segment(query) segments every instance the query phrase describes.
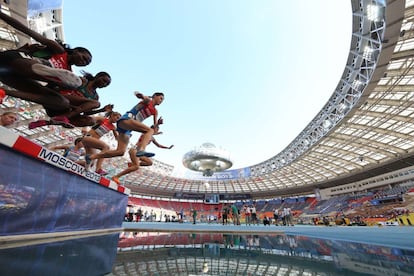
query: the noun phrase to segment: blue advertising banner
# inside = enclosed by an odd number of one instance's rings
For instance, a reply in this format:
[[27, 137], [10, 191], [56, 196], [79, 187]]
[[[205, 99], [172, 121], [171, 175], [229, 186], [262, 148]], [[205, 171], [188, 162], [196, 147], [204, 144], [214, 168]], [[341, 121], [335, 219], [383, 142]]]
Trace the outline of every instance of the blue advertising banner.
[[183, 176], [182, 174], [181, 177], [193, 179], [210, 181], [230, 180], [234, 180], [246, 178], [250, 177], [251, 173], [250, 169], [251, 168], [248, 167], [244, 168], [231, 170], [227, 170], [222, 172], [216, 172], [211, 176], [203, 176], [201, 172], [195, 172], [188, 170], [185, 171]]
[[26, 234], [61, 231], [71, 231], [116, 228], [121, 227], [123, 221], [128, 200], [128, 196], [88, 180], [78, 175], [63, 170], [26, 156], [0, 145], [0, 235]]

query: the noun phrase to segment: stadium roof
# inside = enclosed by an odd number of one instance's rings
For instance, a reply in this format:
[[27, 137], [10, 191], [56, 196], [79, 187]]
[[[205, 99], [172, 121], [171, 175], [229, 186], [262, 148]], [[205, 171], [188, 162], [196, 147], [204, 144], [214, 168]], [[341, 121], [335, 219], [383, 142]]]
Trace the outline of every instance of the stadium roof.
[[[177, 197], [187, 194], [192, 195], [211, 193], [218, 193], [233, 196], [251, 195], [254, 199], [312, 192], [315, 188], [325, 188], [350, 183], [404, 168], [408, 168], [414, 165], [414, 72], [413, 68], [414, 56], [414, 1], [386, 1], [352, 0], [353, 31], [348, 59], [342, 76], [332, 96], [318, 114], [297, 137], [282, 151], [270, 159], [240, 170], [231, 176], [218, 174], [216, 178], [204, 179], [172, 174], [174, 166], [156, 160], [151, 168], [141, 168], [138, 172], [126, 176], [124, 180], [127, 187], [137, 194], [152, 196]], [[4, 110], [19, 108], [21, 119], [15, 130], [45, 146], [69, 143], [81, 135], [80, 129], [66, 130], [56, 127], [43, 127], [33, 130], [27, 130], [27, 122], [44, 116], [44, 111], [40, 106], [10, 98], [0, 107]], [[0, 22], [1, 44], [3, 48], [18, 46], [19, 39], [15, 34], [13, 29]], [[61, 13], [56, 9], [48, 18], [54, 22], [53, 27], [48, 34], [62, 39]], [[114, 158], [109, 160], [107, 170], [114, 172], [119, 165], [126, 166], [127, 160], [123, 158]], [[30, 19], [30, 26], [43, 26], [35, 22], [43, 19], [34, 17]], [[110, 140], [111, 147], [117, 144]]]

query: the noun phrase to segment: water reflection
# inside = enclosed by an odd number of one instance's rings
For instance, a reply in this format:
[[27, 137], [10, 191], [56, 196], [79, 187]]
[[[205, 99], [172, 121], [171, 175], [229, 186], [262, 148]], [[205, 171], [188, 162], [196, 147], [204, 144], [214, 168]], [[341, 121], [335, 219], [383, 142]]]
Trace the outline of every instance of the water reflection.
[[414, 250], [405, 249], [325, 239], [320, 239], [297, 235], [270, 235], [207, 233], [188, 234], [180, 233], [124, 232], [108, 235], [43, 243], [29, 241], [24, 245], [11, 246], [7, 244], [0, 244], [0, 275], [159, 275], [356, 275], [414, 275]]
[[246, 235], [224, 234], [192, 234], [137, 232], [126, 232], [121, 235], [117, 256], [111, 275], [293, 275], [414, 275], [414, 250], [410, 250], [372, 245], [289, 235]]
[[58, 242], [40, 243], [40, 241], [28, 240], [27, 243], [34, 244], [29, 246], [21, 246], [6, 248], [4, 244], [0, 245], [5, 249], [0, 249], [0, 275], [21, 276], [31, 275], [35, 276], [58, 275], [66, 275], [70, 276], [77, 275], [104, 275], [111, 272], [117, 251], [116, 249], [119, 239], [119, 233], [107, 235], [78, 239], [63, 240]]

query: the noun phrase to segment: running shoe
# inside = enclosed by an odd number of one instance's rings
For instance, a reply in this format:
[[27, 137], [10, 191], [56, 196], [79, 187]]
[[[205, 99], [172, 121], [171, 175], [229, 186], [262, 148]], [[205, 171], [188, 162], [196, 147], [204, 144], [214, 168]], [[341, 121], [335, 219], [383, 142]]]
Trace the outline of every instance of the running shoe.
[[137, 157], [141, 157], [143, 156], [147, 157], [151, 157], [155, 156], [155, 154], [150, 152], [140, 151], [139, 150], [136, 154]]
[[82, 85], [82, 81], [80, 77], [77, 76], [72, 72], [68, 70], [57, 68], [50, 67], [42, 64], [33, 64], [32, 67], [33, 72], [55, 83], [63, 85], [72, 88], [76, 88]]
[[88, 154], [86, 154], [84, 158], [85, 158], [85, 161], [87, 165], [90, 165], [92, 161], [90, 158], [90, 155]]
[[48, 125], [50, 125], [50, 122], [46, 120], [40, 120], [36, 121], [29, 123], [28, 128], [31, 129], [32, 129]]
[[6, 96], [6, 94], [5, 90], [0, 88], [0, 103], [1, 105]]
[[118, 185], [120, 185], [120, 181], [118, 177], [113, 176], [112, 178], [112, 182], [113, 181]]
[[85, 160], [85, 166], [86, 170], [90, 171], [93, 166], [95, 165], [94, 162], [95, 164], [94, 159], [93, 161], [90, 157], [90, 154], [86, 154], [84, 158]]
[[70, 122], [68, 118], [64, 116], [56, 116], [52, 118], [51, 119], [50, 124], [55, 125], [59, 125], [65, 128], [68, 128], [71, 129], [76, 127], [72, 124]]
[[103, 176], [108, 174], [108, 172], [102, 169], [99, 169], [95, 171], [96, 173], [102, 175]]

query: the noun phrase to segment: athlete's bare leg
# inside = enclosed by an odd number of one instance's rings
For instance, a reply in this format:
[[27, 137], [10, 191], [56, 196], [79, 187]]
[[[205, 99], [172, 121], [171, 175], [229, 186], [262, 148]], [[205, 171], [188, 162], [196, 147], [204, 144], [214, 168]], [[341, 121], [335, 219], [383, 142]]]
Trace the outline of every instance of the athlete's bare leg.
[[147, 157], [143, 156], [138, 158], [136, 155], [137, 151], [136, 148], [131, 148], [129, 151], [129, 155], [131, 159], [131, 161], [126, 169], [113, 176], [112, 179], [115, 182], [119, 185], [120, 183], [119, 177], [120, 179], [120, 177], [128, 174], [138, 170], [140, 166], [151, 166], [153, 163], [151, 159]]
[[[66, 111], [70, 109], [70, 104], [68, 100], [54, 90], [49, 88], [45, 87], [39, 85], [38, 90], [36, 90], [40, 93], [34, 93], [30, 91], [26, 92], [21, 90], [9, 90], [3, 89], [6, 91], [6, 95], [18, 98], [43, 105], [46, 108], [52, 108], [58, 110]], [[32, 83], [33, 86], [38, 86], [34, 82], [26, 80], [21, 80], [19, 86], [25, 89], [25, 83]]]
[[[96, 149], [100, 150], [101, 152], [106, 151], [110, 149], [108, 145], [104, 142], [98, 138], [93, 137], [89, 136], [85, 136], [82, 140], [87, 155], [93, 155], [96, 151]], [[103, 158], [99, 158], [96, 165], [96, 170], [94, 170], [98, 173], [102, 171], [102, 165], [104, 160]]]
[[[118, 134], [118, 142], [117, 149], [113, 150], [109, 150], [94, 154], [88, 156], [88, 159], [92, 160], [98, 159], [101, 158], [109, 158], [118, 156], [122, 156], [125, 152], [128, 145], [129, 139], [130, 141], [130, 136], [123, 133]], [[88, 162], [88, 160], [87, 159], [87, 164]]]

